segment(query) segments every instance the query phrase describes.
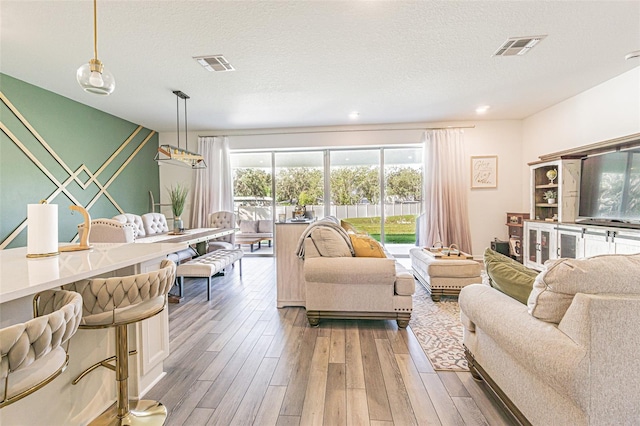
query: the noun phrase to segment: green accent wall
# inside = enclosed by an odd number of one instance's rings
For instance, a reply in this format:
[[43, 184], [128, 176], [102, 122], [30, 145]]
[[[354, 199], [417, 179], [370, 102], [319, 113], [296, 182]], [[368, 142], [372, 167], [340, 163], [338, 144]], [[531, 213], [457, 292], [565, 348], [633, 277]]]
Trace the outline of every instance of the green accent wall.
[[[94, 175], [140, 126], [1, 73], [0, 72], [0, 91], [74, 174], [83, 165]], [[8, 237], [26, 221], [27, 205], [47, 198], [59, 188], [54, 179], [63, 185], [71, 175], [42, 145], [34, 135], [2, 100], [0, 104], [0, 119], [3, 129], [0, 133], [0, 243], [8, 248], [26, 246], [27, 236], [26, 226], [7, 246]], [[158, 133], [142, 127], [133, 138], [102, 171], [93, 183], [84, 188], [73, 180], [65, 187], [79, 205], [86, 207], [100, 191], [99, 185], [106, 186], [120, 168], [120, 172], [105, 190], [120, 208], [127, 213], [143, 214], [150, 211], [149, 190], [159, 200], [159, 172], [157, 164], [153, 159], [158, 146]], [[68, 209], [74, 203], [67, 194], [59, 193], [49, 203], [58, 204], [59, 238], [61, 242], [73, 240], [77, 232], [77, 225], [83, 221], [81, 215]], [[88, 210], [92, 218], [110, 218], [119, 213], [118, 207], [103, 193]], [[77, 177], [83, 184], [91, 178], [87, 172], [81, 171]], [[17, 139], [35, 158], [34, 162], [13, 139]], [[152, 135], [137, 154], [133, 154], [150, 135]], [[49, 170], [51, 178], [46, 175], [43, 169]], [[40, 168], [35, 161], [42, 163]]]

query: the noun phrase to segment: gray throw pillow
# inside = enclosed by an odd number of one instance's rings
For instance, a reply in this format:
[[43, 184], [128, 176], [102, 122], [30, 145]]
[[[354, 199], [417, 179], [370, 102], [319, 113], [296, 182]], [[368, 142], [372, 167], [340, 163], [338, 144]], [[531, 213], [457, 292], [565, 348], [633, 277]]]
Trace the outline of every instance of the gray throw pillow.
[[343, 236], [335, 230], [328, 227], [319, 226], [312, 230], [310, 236], [320, 255], [324, 257], [352, 257], [351, 248]]

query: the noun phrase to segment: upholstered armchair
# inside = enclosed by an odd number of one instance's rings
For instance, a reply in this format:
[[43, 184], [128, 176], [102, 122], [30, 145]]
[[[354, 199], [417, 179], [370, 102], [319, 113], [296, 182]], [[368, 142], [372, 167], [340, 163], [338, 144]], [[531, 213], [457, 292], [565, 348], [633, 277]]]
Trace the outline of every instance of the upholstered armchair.
[[[236, 227], [236, 217], [233, 212], [225, 211], [221, 211], [210, 214], [208, 219], [209, 227], [214, 228], [232, 229]], [[208, 251], [212, 251], [220, 249], [235, 249], [235, 233], [234, 233], [209, 241]]]
[[125, 213], [115, 216], [111, 219], [117, 220], [122, 223], [128, 223], [134, 226], [134, 238], [146, 237], [145, 229], [142, 220], [141, 216], [135, 214]]
[[[91, 221], [91, 229], [89, 238], [89, 242], [100, 243], [129, 243], [134, 242], [135, 236], [135, 230], [133, 225], [129, 223], [122, 223], [117, 220], [100, 218]], [[84, 223], [83, 224], [78, 225], [78, 234], [81, 240], [85, 231]]]
[[163, 213], [148, 213], [141, 216], [145, 232], [147, 236], [162, 233], [169, 232], [169, 229], [166, 218]]

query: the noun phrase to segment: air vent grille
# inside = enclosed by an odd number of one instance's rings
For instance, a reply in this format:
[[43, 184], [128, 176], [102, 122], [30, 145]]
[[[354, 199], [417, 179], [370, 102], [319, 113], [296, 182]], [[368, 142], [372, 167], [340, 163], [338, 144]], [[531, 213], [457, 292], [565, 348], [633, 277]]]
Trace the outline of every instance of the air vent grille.
[[206, 56], [194, 57], [194, 59], [206, 69], [212, 72], [218, 72], [235, 71], [234, 67], [226, 60], [223, 55], [212, 55], [210, 56]]
[[497, 49], [493, 56], [514, 56], [523, 55], [527, 53], [542, 40], [547, 36], [545, 34], [540, 36], [516, 37], [507, 39], [500, 48]]

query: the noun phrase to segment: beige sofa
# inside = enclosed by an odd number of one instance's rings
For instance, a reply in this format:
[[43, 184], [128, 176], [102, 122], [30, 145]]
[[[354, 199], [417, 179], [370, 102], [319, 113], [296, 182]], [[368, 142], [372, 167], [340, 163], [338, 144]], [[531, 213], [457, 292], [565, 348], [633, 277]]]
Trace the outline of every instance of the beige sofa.
[[462, 289], [459, 296], [464, 335], [464, 345], [473, 377], [484, 379], [498, 394], [522, 424], [546, 425], [640, 425], [640, 374], [636, 368], [640, 355], [640, 254], [634, 255], [607, 255], [584, 259], [560, 259], [547, 264], [545, 270], [536, 277], [527, 306], [487, 285], [473, 284]]
[[[310, 325], [317, 325], [322, 318], [396, 319], [399, 328], [408, 326], [412, 311], [412, 295], [415, 290], [415, 282], [412, 274], [392, 258], [354, 257], [345, 231], [338, 231], [339, 225], [327, 225], [317, 222], [306, 228], [316, 230], [303, 233], [304, 274], [306, 290], [306, 310]], [[336, 228], [336, 233], [330, 232], [329, 228]], [[317, 228], [324, 228], [323, 232], [319, 232]]]

